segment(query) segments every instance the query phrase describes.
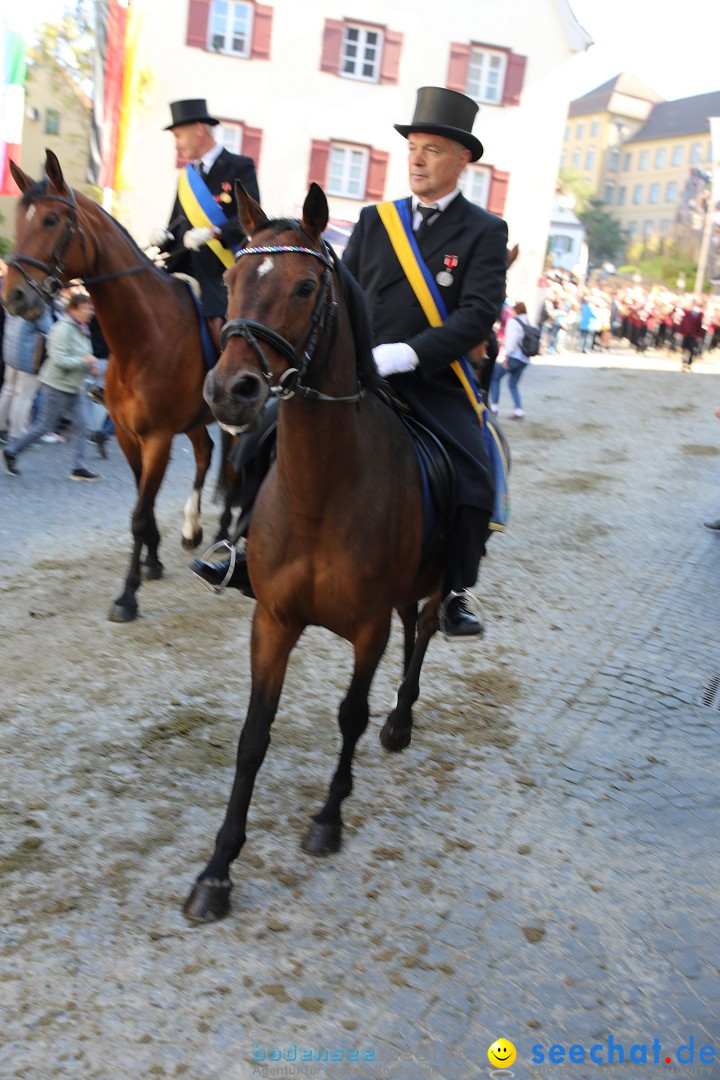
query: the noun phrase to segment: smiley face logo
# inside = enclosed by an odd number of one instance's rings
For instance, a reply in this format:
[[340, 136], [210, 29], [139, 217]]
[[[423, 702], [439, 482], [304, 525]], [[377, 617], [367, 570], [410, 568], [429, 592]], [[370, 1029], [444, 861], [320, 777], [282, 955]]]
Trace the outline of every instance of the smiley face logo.
[[516, 1048], [509, 1040], [501, 1038], [495, 1041], [488, 1049], [488, 1059], [491, 1065], [500, 1068], [510, 1067], [516, 1059]]

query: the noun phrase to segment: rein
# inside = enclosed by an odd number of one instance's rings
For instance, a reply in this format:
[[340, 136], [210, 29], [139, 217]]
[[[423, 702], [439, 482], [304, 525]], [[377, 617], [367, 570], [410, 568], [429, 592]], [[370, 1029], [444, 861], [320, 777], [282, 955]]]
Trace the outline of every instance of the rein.
[[[77, 204], [73, 189], [69, 188], [69, 197], [53, 194], [41, 194], [34, 197], [32, 205], [40, 201], [56, 201], [68, 206], [70, 211], [65, 221], [64, 229], [50, 257], [51, 263], [47, 263], [33, 257], [18, 253], [9, 254], [5, 260], [7, 265], [16, 268], [30, 287], [47, 303], [51, 303], [59, 290], [66, 284], [62, 279], [67, 253], [74, 237], [78, 235], [85, 265], [87, 268], [88, 260], [84, 231], [77, 221]], [[149, 269], [151, 265], [137, 264], [130, 267], [106, 274], [91, 276], [86, 275], [79, 277], [86, 286], [112, 280]], [[46, 273], [45, 281], [38, 281], [28, 273], [23, 264], [40, 269]]]
[[[281, 400], [287, 400], [295, 394], [314, 400], [333, 402], [357, 403], [366, 395], [358, 377], [358, 389], [355, 394], [344, 396], [328, 395], [306, 385], [303, 381], [316, 350], [320, 333], [324, 331], [330, 334], [337, 316], [337, 303], [334, 292], [333, 279], [334, 264], [326, 244], [321, 240], [322, 251], [306, 247], [289, 245], [247, 246], [237, 253], [236, 260], [246, 255], [255, 254], [299, 253], [311, 255], [322, 262], [324, 267], [319, 293], [307, 328], [298, 344], [294, 346], [283, 336], [259, 321], [240, 318], [227, 321], [221, 330], [221, 349], [225, 348], [231, 337], [240, 336], [246, 341], [256, 356], [270, 393]], [[280, 376], [276, 384], [260, 342], [261, 340], [281, 354], [290, 365]], [[302, 348], [302, 358], [298, 359]]]

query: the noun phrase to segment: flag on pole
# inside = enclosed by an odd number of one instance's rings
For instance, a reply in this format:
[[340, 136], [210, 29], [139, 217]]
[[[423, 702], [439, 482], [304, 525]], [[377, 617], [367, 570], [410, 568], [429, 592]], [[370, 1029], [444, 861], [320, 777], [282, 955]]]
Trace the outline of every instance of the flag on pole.
[[127, 142], [127, 129], [133, 90], [134, 64], [130, 64], [129, 46], [134, 54], [137, 42], [138, 15], [128, 5], [128, 0], [96, 0], [96, 39], [94, 77], [93, 122], [91, 126], [88, 180], [104, 189], [104, 204], [110, 201], [111, 194], [116, 189], [119, 154], [125, 153]]
[[128, 9], [125, 33], [125, 56], [118, 130], [114, 182], [114, 190], [127, 190], [132, 182], [129, 172], [131, 157], [129, 151], [133, 116], [136, 109], [140, 86], [140, 69], [138, 63], [138, 50], [142, 20], [141, 10], [138, 4], [131, 2]]
[[11, 159], [20, 164], [24, 111], [26, 66], [25, 45], [22, 35], [19, 31], [11, 28], [9, 19], [6, 14], [0, 23], [0, 195], [19, 195], [19, 189], [10, 175], [9, 164]]

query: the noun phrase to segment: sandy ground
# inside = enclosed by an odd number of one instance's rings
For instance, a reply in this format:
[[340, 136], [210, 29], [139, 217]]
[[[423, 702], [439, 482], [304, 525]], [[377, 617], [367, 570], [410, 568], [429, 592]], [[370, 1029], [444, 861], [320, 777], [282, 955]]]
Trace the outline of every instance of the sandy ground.
[[[372, 723], [356, 756], [356, 788], [347, 805], [345, 847], [334, 860], [319, 862], [299, 853], [299, 838], [331, 775], [338, 743], [335, 713], [350, 674], [350, 647], [321, 630], [308, 630], [293, 654], [269, 753], [257, 784], [246, 850], [236, 865], [232, 912], [224, 923], [200, 930], [186, 925], [179, 906], [207, 857], [229, 792], [237, 736], [249, 695], [248, 646], [252, 602], [231, 595], [217, 599], [192, 581], [177, 541], [180, 506], [164, 510], [166, 579], [142, 586], [142, 618], [127, 627], [106, 621], [108, 602], [124, 572], [126, 535], [95, 537], [92, 552], [53, 543], [31, 544], [20, 569], [1, 564], [2, 683], [0, 745], [3, 760], [0, 933], [2, 1028], [0, 1076], [108, 1078], [138, 1076], [251, 1077], [250, 1046], [262, 1037], [350, 1031], [357, 1041], [383, 1003], [365, 998], [352, 979], [365, 970], [368, 944], [348, 933], [346, 911], [371, 934], [377, 892], [396, 889], [399, 922], [410, 910], [439, 911], [454, 895], [447, 859], [459, 874], [472, 873], [463, 852], [480, 842], [452, 784], [459, 771], [481, 768], [488, 755], [509, 760], [517, 733], [551, 683], [599, 664], [623, 631], [629, 589], [636, 619], [672, 572], [675, 553], [705, 518], [719, 515], [720, 424], [711, 414], [720, 397], [720, 357], [700, 362], [691, 374], [680, 374], [678, 361], [622, 353], [538, 359], [521, 383], [528, 419], [505, 425], [513, 455], [511, 528], [493, 541], [478, 590], [488, 628], [484, 643], [458, 645], [435, 637], [426, 660], [412, 748], [397, 758], [385, 755], [376, 738], [395, 688], [401, 656], [398, 624], [372, 689]], [[393, 950], [375, 939], [376, 963], [392, 968]], [[534, 763], [517, 759], [512, 766], [521, 775]], [[511, 412], [504, 384], [500, 419]]]

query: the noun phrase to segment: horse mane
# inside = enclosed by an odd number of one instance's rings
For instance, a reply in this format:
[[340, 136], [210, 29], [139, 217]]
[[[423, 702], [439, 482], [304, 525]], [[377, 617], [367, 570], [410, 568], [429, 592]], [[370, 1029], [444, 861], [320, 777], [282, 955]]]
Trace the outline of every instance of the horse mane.
[[[372, 354], [372, 338], [368, 308], [364, 293], [350, 272], [343, 265], [330, 245], [325, 242], [326, 247], [329, 251], [337, 277], [341, 293], [346, 305], [352, 333], [360, 383], [366, 390], [374, 390], [379, 384], [380, 380]], [[298, 231], [310, 241], [298, 219], [280, 218], [263, 222], [262, 229], [271, 229], [276, 236], [287, 231]]]

